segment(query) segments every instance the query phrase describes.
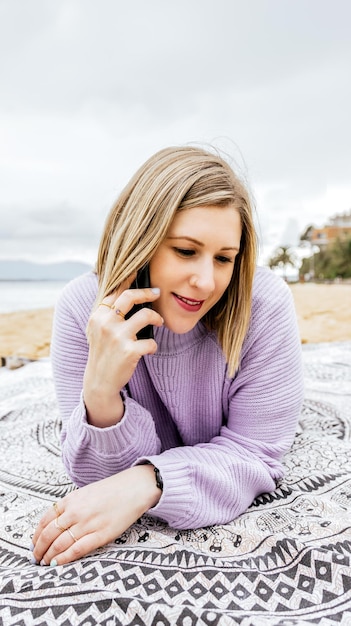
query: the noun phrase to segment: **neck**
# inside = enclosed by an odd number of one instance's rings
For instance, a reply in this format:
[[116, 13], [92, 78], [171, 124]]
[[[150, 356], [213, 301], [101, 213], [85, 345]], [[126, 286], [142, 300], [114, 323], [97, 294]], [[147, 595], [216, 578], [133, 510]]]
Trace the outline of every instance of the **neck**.
[[172, 354], [186, 349], [200, 341], [203, 337], [207, 335], [208, 331], [202, 322], [199, 322], [193, 329], [186, 333], [181, 334], [177, 334], [165, 327], [155, 327], [154, 329], [155, 339], [158, 345], [157, 354]]

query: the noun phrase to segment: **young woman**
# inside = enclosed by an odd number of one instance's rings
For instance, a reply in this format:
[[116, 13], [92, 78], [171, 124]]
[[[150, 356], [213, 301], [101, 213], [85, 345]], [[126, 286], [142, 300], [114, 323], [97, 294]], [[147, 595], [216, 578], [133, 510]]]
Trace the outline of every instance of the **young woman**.
[[[33, 536], [33, 557], [37, 563], [55, 565], [70, 562], [115, 539], [146, 512], [180, 529], [228, 523], [247, 509], [258, 494], [273, 490], [283, 474], [282, 457], [293, 441], [302, 400], [301, 352], [293, 303], [288, 286], [267, 269], [256, 267], [256, 237], [248, 191], [223, 158], [195, 147], [168, 148], [151, 157], [137, 172], [118, 199], [107, 220], [99, 251], [96, 270], [73, 281], [65, 288], [56, 310], [52, 344], [53, 373], [62, 420], [62, 451], [65, 467], [78, 489], [61, 499], [42, 518]], [[140, 268], [150, 268], [150, 288], [130, 288]], [[139, 338], [139, 332], [150, 324], [155, 338]], [[148, 304], [135, 313], [134, 305]]]

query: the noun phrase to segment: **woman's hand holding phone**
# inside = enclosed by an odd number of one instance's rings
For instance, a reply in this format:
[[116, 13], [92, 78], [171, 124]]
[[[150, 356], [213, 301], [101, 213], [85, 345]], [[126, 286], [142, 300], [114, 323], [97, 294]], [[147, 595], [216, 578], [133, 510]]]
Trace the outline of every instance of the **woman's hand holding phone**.
[[[138, 339], [137, 334], [147, 326], [160, 326], [164, 323], [162, 317], [149, 306], [159, 297], [159, 290], [150, 288], [136, 289], [129, 288], [110, 295], [104, 299], [90, 317], [87, 327], [87, 337], [89, 345], [89, 354], [83, 382], [83, 395], [89, 423], [97, 427], [107, 427], [118, 423], [124, 415], [124, 405], [120, 392], [130, 380], [141, 357], [147, 354], [156, 353], [157, 345], [153, 338]], [[127, 315], [134, 309], [133, 314]]]

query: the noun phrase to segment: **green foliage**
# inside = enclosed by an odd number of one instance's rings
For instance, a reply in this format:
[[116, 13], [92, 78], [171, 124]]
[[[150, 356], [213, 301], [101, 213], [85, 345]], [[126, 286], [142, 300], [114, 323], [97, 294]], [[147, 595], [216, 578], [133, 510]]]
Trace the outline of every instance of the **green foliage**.
[[280, 268], [283, 272], [283, 276], [286, 277], [287, 273], [287, 268], [290, 266], [294, 268], [296, 265], [296, 258], [293, 252], [289, 247], [285, 246], [281, 246], [275, 250], [273, 254], [268, 261], [268, 266], [272, 269], [276, 268]]
[[[316, 279], [325, 280], [333, 280], [337, 278], [343, 278], [341, 279], [351, 278], [351, 238], [347, 238], [345, 239], [337, 239], [334, 243], [320, 249], [320, 251], [313, 256], [314, 274]], [[300, 275], [302, 276], [309, 272], [311, 265], [310, 259], [304, 259], [304, 260], [300, 269]]]
[[303, 241], [310, 241], [310, 237], [314, 227], [312, 226], [314, 225], [308, 225], [302, 235], [300, 237], [300, 242]]

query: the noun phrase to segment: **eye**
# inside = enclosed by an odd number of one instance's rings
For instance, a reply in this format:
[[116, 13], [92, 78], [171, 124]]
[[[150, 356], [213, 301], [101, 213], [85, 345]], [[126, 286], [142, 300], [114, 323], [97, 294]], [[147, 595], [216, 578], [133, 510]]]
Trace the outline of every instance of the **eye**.
[[216, 257], [216, 259], [219, 263], [224, 264], [229, 263], [233, 263], [233, 260], [229, 257], [224, 256], [220, 255]]
[[180, 256], [187, 257], [193, 256], [195, 253], [195, 251], [191, 249], [187, 249], [177, 248], [175, 247], [174, 249]]

